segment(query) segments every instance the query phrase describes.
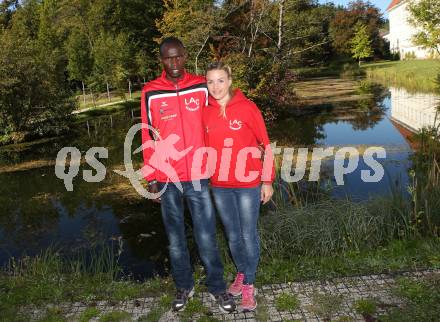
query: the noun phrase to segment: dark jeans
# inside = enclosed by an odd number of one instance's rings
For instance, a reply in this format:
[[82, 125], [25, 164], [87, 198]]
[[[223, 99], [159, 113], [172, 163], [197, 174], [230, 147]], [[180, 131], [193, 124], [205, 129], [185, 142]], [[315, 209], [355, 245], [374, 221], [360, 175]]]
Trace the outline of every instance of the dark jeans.
[[[208, 180], [200, 180], [201, 191], [195, 191], [192, 182], [181, 182], [183, 189], [182, 193], [173, 183], [169, 183], [164, 193], [161, 197], [161, 203], [162, 217], [169, 243], [169, 252], [172, 269], [172, 273], [176, 288], [190, 290], [194, 285], [193, 273], [190, 262], [190, 257], [185, 234], [184, 217], [184, 199], [187, 203], [192, 217], [194, 237], [207, 275], [206, 281], [209, 291], [213, 294], [217, 294], [225, 291], [226, 285], [223, 276], [224, 270], [217, 245], [216, 234], [216, 221], [215, 214], [209, 193]], [[163, 183], [158, 184], [161, 190], [164, 186]]]
[[259, 237], [257, 229], [261, 199], [261, 185], [254, 188], [225, 188], [213, 187], [212, 190], [216, 207], [218, 211], [225, 229], [231, 253], [238, 272], [244, 273], [245, 277], [244, 284], [254, 284], [256, 273], [260, 255], [260, 246]]

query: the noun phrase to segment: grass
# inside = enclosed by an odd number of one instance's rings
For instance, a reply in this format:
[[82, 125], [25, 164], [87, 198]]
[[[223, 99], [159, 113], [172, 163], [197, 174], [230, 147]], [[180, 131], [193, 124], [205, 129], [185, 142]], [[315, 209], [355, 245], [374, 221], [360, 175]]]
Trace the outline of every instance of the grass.
[[342, 305], [343, 299], [342, 295], [333, 295], [325, 292], [323, 293], [315, 291], [311, 297], [313, 303], [309, 306], [309, 310], [317, 315], [323, 319], [323, 321], [331, 321], [333, 315], [339, 311]]
[[131, 321], [131, 316], [128, 312], [118, 311], [112, 311], [114, 312], [110, 312], [106, 313], [100, 317], [99, 321], [102, 322], [116, 322]]
[[[125, 100], [130, 99], [129, 93], [124, 93], [124, 97], [120, 94], [111, 91], [110, 97], [110, 101], [107, 96], [107, 91], [98, 95], [100, 97], [95, 97], [94, 103], [91, 95], [86, 95], [86, 104], [84, 104], [84, 98], [82, 94], [76, 96], [77, 102], [78, 100], [78, 105], [79, 109], [93, 108], [94, 107], [105, 104], [122, 101]], [[131, 99], [138, 99], [141, 95], [141, 91], [133, 91]]]
[[398, 285], [394, 290], [394, 294], [403, 300], [403, 305], [392, 309], [386, 314], [379, 317], [379, 320], [385, 322], [410, 322], [414, 321], [435, 322], [439, 320], [440, 312], [440, 279], [437, 275], [432, 277], [419, 280], [413, 280], [404, 278], [399, 280]]
[[315, 279], [326, 279], [347, 276], [374, 274], [415, 270], [430, 268], [440, 268], [440, 240], [436, 239], [424, 240], [403, 241], [395, 240], [386, 245], [380, 246], [374, 249], [362, 251], [350, 251], [342, 253], [338, 252], [328, 256], [308, 256], [292, 254], [288, 257], [284, 258], [269, 258], [262, 250], [262, 255], [261, 262], [259, 266], [257, 284], [259, 286], [272, 283], [284, 283], [288, 281], [297, 281]]
[[148, 315], [143, 317], [138, 321], [147, 322], [154, 322], [159, 320], [166, 311], [168, 311], [171, 305], [173, 299], [172, 298], [169, 294], [163, 294], [159, 299], [159, 300], [151, 310], [148, 314]]
[[278, 295], [275, 301], [275, 307], [276, 307], [278, 311], [293, 311], [297, 310], [300, 306], [300, 302], [297, 296], [287, 293], [283, 293], [279, 295]]
[[[56, 305], [64, 303], [84, 301], [89, 302], [100, 300], [124, 300], [160, 294], [169, 291], [171, 283], [166, 279], [154, 279], [145, 283], [138, 283], [134, 281], [121, 281], [117, 279], [119, 268], [117, 261], [118, 251], [101, 247], [95, 253], [81, 254], [75, 258], [64, 258], [53, 249], [49, 249], [34, 257], [25, 257], [20, 260], [11, 260], [9, 266], [0, 271], [0, 310], [5, 321], [25, 321], [30, 319], [29, 310], [30, 306], [41, 308], [49, 304]], [[47, 312], [51, 317], [55, 312]]]
[[374, 299], [368, 298], [364, 298], [366, 299], [360, 299], [355, 302], [354, 305], [356, 312], [364, 316], [371, 316], [376, 313], [377, 309], [377, 301]]
[[109, 115], [115, 113], [125, 110], [136, 109], [134, 110], [138, 111], [140, 106], [140, 99], [132, 99], [134, 100], [126, 101], [121, 103], [93, 108], [79, 113], [75, 114], [75, 123], [87, 121], [86, 120], [95, 118], [99, 116]]
[[281, 210], [274, 214], [263, 215], [260, 221], [261, 246], [267, 257], [274, 258], [288, 258], [294, 255], [319, 256], [330, 256], [334, 254], [349, 251], [359, 251], [365, 249], [371, 249], [389, 242], [399, 236], [411, 237], [413, 232], [410, 220], [410, 213], [404, 211], [404, 204], [397, 201], [393, 202], [387, 199], [379, 199], [363, 203], [346, 200], [339, 200], [325, 199], [296, 208]]
[[367, 78], [368, 78], [386, 85], [407, 89], [411, 92], [435, 93], [437, 85], [435, 81], [440, 70], [440, 60], [407, 60], [405, 61], [391, 61], [367, 64], [363, 65], [363, 69], [365, 69]]
[[97, 308], [93, 307], [90, 307], [83, 311], [79, 317], [79, 322], [87, 322], [96, 317], [99, 316], [100, 312]]
[[182, 322], [189, 321], [194, 321], [194, 317], [197, 315], [205, 316], [209, 313], [208, 310], [203, 304], [200, 299], [196, 298], [192, 298], [187, 304], [185, 308], [185, 310], [180, 313], [181, 320]]

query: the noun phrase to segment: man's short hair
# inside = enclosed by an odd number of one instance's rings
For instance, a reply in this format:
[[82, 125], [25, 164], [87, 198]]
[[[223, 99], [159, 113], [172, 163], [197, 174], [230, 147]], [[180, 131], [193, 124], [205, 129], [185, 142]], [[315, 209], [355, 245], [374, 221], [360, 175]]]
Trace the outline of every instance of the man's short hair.
[[174, 37], [167, 37], [163, 39], [159, 46], [159, 51], [161, 56], [163, 55], [163, 51], [166, 45], [174, 45], [181, 46], [184, 50], [185, 48], [182, 42], [178, 38]]

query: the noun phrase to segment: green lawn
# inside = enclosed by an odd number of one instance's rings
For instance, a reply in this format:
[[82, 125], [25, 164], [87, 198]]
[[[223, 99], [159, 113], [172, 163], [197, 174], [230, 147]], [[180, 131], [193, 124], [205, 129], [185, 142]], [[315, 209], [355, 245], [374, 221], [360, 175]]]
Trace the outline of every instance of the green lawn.
[[[84, 105], [84, 96], [80, 95], [74, 96], [78, 102], [78, 109], [80, 110], [82, 109], [91, 108], [105, 104], [118, 102], [130, 99], [129, 93], [124, 93], [125, 98], [119, 94], [115, 92], [111, 92], [110, 99], [108, 99], [106, 91], [105, 93], [100, 93], [93, 102], [91, 95], [86, 95], [86, 102]], [[136, 99], [141, 97], [141, 91], [133, 91], [132, 94], [131, 99]]]
[[429, 93], [435, 92], [437, 84], [435, 80], [440, 72], [440, 60], [407, 60], [405, 61], [390, 61], [364, 64], [361, 68], [365, 69], [367, 78], [377, 81], [386, 85], [401, 87], [413, 92], [415, 91]]

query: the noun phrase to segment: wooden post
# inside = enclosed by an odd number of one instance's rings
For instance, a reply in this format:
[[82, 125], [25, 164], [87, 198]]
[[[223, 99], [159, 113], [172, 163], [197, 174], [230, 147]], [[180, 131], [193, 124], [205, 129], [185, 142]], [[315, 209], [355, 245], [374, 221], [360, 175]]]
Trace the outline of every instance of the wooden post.
[[94, 96], [92, 91], [91, 89], [91, 93], [93, 104], [93, 106], [96, 107], [96, 104]]
[[108, 101], [110, 102], [111, 101], [109, 89], [109, 84], [107, 81], [106, 86], [107, 84], [107, 89]]
[[82, 81], [83, 98], [84, 106], [85, 108], [86, 104], [86, 95], [84, 82]]

